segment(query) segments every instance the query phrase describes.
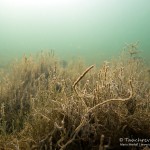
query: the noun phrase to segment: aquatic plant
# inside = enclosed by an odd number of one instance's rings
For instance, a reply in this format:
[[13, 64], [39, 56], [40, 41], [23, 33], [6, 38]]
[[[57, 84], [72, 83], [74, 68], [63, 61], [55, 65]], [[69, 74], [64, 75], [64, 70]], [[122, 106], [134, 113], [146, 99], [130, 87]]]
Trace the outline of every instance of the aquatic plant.
[[140, 51], [139, 52], [138, 47], [139, 41], [136, 41], [138, 42], [127, 44], [126, 43], [125, 51], [126, 49], [132, 58], [134, 56], [132, 55], [137, 55]]
[[0, 107], [0, 149], [47, 149], [51, 150], [55, 149], [62, 150], [91, 149], [97, 149], [101, 150], [105, 148], [120, 149], [119, 142], [119, 138], [148, 138], [150, 135], [149, 119], [150, 111], [150, 107], [149, 103], [150, 99], [150, 91], [149, 76], [147, 72], [147, 67], [142, 61], [135, 59], [131, 59], [125, 55], [120, 56], [118, 59], [103, 63], [99, 68], [93, 65], [88, 67], [80, 61], [76, 61], [68, 62], [66, 66], [51, 52], [41, 52], [36, 60], [33, 56], [27, 57], [25, 56], [20, 60], [12, 64], [9, 73], [1, 72], [0, 83]]

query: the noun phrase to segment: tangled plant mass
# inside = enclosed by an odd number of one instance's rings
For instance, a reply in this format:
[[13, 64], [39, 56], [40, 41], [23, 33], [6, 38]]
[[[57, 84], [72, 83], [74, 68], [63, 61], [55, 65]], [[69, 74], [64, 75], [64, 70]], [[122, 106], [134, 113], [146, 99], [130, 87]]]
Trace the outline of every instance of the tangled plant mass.
[[[128, 45], [127, 48], [119, 58], [109, 62], [105, 62], [99, 67], [92, 65], [88, 67], [80, 60], [65, 62], [65, 64], [56, 57], [53, 52], [41, 52], [36, 60], [33, 56], [28, 57], [24, 56], [21, 60], [14, 62], [7, 71], [1, 68], [0, 77], [0, 149], [5, 150], [11, 149], [18, 150], [78, 150], [85, 150], [121, 149], [119, 141], [119, 138], [150, 138], [150, 132], [150, 74], [147, 67], [141, 59], [135, 59], [138, 53], [131, 54], [131, 52], [135, 51], [135, 46]], [[128, 149], [132, 149], [132, 147], [125, 147]], [[144, 150], [144, 146], [139, 148]]]

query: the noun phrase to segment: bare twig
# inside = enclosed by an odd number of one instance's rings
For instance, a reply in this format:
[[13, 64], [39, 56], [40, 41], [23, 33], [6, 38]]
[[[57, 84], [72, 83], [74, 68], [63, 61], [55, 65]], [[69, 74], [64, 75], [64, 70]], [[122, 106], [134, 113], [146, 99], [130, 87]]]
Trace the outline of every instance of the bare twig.
[[99, 103], [93, 107], [88, 110], [87, 113], [90, 113], [91, 112], [98, 107], [106, 103], [114, 101], [119, 101], [123, 102], [127, 101], [131, 99], [133, 95], [133, 87], [131, 79], [129, 82], [130, 88], [131, 89], [130, 92], [130, 96], [126, 98], [110, 99], [109, 99], [103, 102]]
[[77, 91], [76, 86], [78, 83], [87, 73], [88, 72], [95, 66], [93, 65], [89, 67], [77, 78], [78, 79], [74, 82], [73, 87], [77, 95], [79, 96], [78, 92]]
[[[86, 124], [87, 120], [86, 119], [89, 113], [90, 113], [100, 106], [109, 102], [111, 102], [118, 101], [116, 102], [120, 101], [123, 102], [127, 101], [131, 99], [133, 95], [133, 86], [131, 80], [129, 81], [130, 89], [131, 89], [129, 97], [125, 98], [111, 99], [109, 99], [103, 102], [99, 103], [93, 107], [88, 110], [83, 117], [83, 119], [77, 128], [76, 128], [73, 136], [72, 139], [69, 140], [66, 144], [61, 147], [61, 150], [62, 150], [68, 145], [72, 142], [73, 142], [73, 141], [83, 126]], [[79, 79], [78, 81], [80, 81]]]

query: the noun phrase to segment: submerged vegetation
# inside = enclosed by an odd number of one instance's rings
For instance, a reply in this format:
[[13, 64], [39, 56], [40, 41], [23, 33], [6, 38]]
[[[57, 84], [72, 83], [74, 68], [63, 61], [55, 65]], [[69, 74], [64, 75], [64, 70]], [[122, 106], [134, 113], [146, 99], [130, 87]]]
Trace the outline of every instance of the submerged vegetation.
[[[73, 150], [90, 150], [119, 149], [131, 149], [135, 148], [144, 149], [145, 146], [138, 147], [130, 146], [120, 146], [119, 138], [126, 139], [124, 138], [135, 139], [139, 138], [143, 139], [150, 138], [150, 73], [148, 66], [145, 65], [143, 59], [134, 59], [133, 55], [137, 55], [134, 48], [131, 44], [118, 59], [109, 62], [105, 62], [99, 67], [93, 65], [88, 67], [80, 60], [67, 62], [61, 61], [55, 56], [53, 52], [42, 52], [35, 58], [31, 56], [29, 57], [24, 56], [21, 60], [14, 62], [7, 71], [1, 70], [0, 75], [0, 149], [3, 150]], [[123, 140], [123, 144], [129, 144], [128, 141]]]

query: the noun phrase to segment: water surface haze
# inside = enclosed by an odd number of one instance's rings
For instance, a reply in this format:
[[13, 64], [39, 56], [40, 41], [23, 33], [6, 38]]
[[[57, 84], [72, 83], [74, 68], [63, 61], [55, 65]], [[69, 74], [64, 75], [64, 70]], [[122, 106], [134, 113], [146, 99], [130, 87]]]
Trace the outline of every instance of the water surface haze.
[[150, 12], [150, 0], [128, 0], [124, 1], [118, 0], [0, 0], [0, 57], [1, 63], [8, 62], [11, 58], [19, 57], [26, 53], [26, 54], [35, 53], [42, 50], [49, 50], [53, 49], [58, 56], [66, 60], [78, 57], [85, 59], [88, 64], [98, 63], [118, 55], [121, 51], [125, 43], [133, 43], [139, 40], [139, 49], [143, 52], [140, 54], [148, 60], [150, 55], [150, 41], [149, 43], [150, 35], [150, 18], [149, 20]]

